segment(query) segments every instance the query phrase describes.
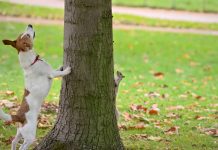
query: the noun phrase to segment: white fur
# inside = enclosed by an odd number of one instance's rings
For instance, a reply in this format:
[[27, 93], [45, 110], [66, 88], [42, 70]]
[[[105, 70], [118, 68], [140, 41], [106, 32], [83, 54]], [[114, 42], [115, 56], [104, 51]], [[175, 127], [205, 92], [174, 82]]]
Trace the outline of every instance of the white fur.
[[[124, 77], [120, 72], [117, 72], [117, 75], [114, 80], [115, 86], [115, 100], [117, 97], [119, 85], [121, 81]], [[116, 105], [115, 112], [115, 114], [118, 121], [119, 119], [120, 113]]]
[[[34, 50], [30, 50], [26, 52], [20, 52], [19, 55], [19, 59], [21, 67], [23, 68], [25, 80], [25, 89], [26, 89], [30, 92], [28, 96], [27, 95], [26, 100], [29, 106], [29, 110], [25, 115], [26, 119], [26, 123], [23, 127], [19, 127], [15, 138], [12, 143], [12, 147], [11, 148], [12, 150], [16, 150], [16, 144], [21, 140], [19, 139], [24, 138], [24, 143], [21, 145], [20, 150], [27, 150], [30, 145], [34, 142], [36, 134], [37, 122], [37, 120], [40, 110], [43, 101], [48, 94], [52, 83], [52, 79], [56, 77], [62, 77], [70, 73], [72, 68], [68, 67], [63, 71], [57, 70], [53, 70], [51, 66], [43, 60], [43, 61], [39, 60], [34, 63], [34, 65], [30, 65], [33, 63], [37, 56]], [[0, 118], [4, 120], [9, 121], [11, 120], [11, 116], [7, 114], [5, 114], [0, 108]], [[27, 28], [24, 34], [30, 34], [33, 41], [33, 33], [34, 31], [29, 28]]]

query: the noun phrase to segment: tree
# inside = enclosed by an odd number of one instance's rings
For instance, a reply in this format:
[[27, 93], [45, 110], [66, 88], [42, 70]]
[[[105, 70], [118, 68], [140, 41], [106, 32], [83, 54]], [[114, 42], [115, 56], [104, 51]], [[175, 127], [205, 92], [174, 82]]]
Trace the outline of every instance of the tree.
[[60, 96], [59, 110], [56, 122], [53, 128], [35, 149], [38, 150], [71, 150], [76, 149], [80, 150], [91, 149], [110, 150], [115, 149], [124, 150], [120, 137], [115, 114], [114, 72], [112, 28], [112, 21], [111, 0], [65, 0], [64, 38], [64, 66], [70, 65], [72, 68], [72, 73], [69, 75], [63, 78]]

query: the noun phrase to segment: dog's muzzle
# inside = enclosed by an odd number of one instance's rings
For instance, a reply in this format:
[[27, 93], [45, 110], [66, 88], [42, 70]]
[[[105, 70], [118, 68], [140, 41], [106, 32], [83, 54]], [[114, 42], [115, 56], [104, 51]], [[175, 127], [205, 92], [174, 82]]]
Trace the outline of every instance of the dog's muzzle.
[[32, 25], [30, 23], [26, 28], [25, 33], [24, 31], [23, 36], [26, 35], [27, 35], [32, 39], [36, 38], [35, 37], [35, 32]]

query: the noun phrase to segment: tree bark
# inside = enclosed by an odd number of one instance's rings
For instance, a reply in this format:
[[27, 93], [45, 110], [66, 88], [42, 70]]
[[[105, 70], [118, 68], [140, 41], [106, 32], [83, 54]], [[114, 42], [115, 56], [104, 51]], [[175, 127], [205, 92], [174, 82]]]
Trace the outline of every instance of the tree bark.
[[111, 150], [115, 149], [120, 150], [125, 149], [121, 141], [115, 115], [115, 103], [114, 80], [113, 44], [111, 0], [65, 0], [64, 36], [64, 66], [71, 66], [73, 70], [71, 74], [63, 78], [60, 99], [58, 116], [54, 127], [34, 150], [84, 150], [88, 149]]

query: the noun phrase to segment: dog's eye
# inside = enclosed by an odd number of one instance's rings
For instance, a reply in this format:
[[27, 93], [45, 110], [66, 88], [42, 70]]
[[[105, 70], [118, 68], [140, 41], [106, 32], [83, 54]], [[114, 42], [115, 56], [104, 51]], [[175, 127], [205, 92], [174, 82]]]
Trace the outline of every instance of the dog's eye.
[[30, 35], [28, 34], [27, 35], [30, 39]]

